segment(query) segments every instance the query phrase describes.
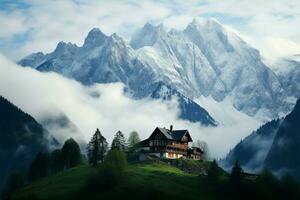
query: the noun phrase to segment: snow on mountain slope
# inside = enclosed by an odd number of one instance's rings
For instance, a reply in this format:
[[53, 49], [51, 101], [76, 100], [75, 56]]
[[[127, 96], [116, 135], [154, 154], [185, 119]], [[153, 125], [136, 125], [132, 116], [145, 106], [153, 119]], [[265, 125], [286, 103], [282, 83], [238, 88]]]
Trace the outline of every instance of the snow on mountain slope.
[[184, 30], [185, 34], [199, 47], [210, 63], [214, 68], [218, 75], [218, 82], [212, 90], [211, 94], [213, 98], [219, 101], [224, 99], [226, 96], [230, 96], [234, 107], [252, 116], [256, 115], [259, 109], [264, 109], [270, 117], [279, 112], [276, 108], [279, 108], [277, 106], [283, 104], [280, 100], [282, 95], [282, 88], [276, 76], [263, 62], [258, 51], [247, 44], [239, 37], [234, 33], [228, 30], [215, 20], [212, 20], [202, 23], [195, 20]]
[[[45, 55], [41, 53], [33, 54], [23, 59], [19, 63], [24, 66], [28, 65], [40, 71], [53, 71], [75, 79], [85, 84], [119, 82], [124, 83], [133, 97], [140, 98], [149, 97], [156, 88], [158, 83], [162, 82], [192, 101], [200, 97], [210, 97], [218, 102], [228, 100], [234, 108], [250, 116], [262, 120], [272, 119], [285, 114], [290, 111], [295, 103], [295, 99], [291, 98], [291, 92], [283, 91], [292, 83], [286, 83], [286, 87], [278, 78], [276, 74], [264, 64], [258, 51], [247, 44], [236, 34], [228, 30], [215, 20], [211, 19], [204, 22], [195, 20], [188, 25], [183, 31], [173, 29], [167, 32], [163, 25], [155, 26], [148, 23], [131, 38], [130, 45], [116, 34], [109, 36], [104, 35], [99, 29], [91, 29], [82, 47], [69, 43], [60, 42], [54, 52]], [[295, 95], [299, 95], [299, 91], [295, 91]]]
[[[154, 26], [147, 24], [131, 39], [131, 44], [134, 48], [138, 48], [137, 51], [139, 59], [153, 67], [162, 77], [168, 84], [174, 85], [177, 90], [192, 98], [198, 96], [202, 93], [207, 94], [211, 84], [213, 83], [216, 77], [215, 73], [202, 53], [195, 45], [186, 39], [182, 32], [174, 30], [171, 30], [168, 34], [162, 25]], [[149, 38], [151, 38], [151, 42], [148, 42]], [[143, 34], [146, 37], [142, 37]]]
[[190, 121], [192, 122], [196, 122], [200, 120], [202, 124], [207, 126], [209, 125], [213, 126], [217, 126], [218, 124], [209, 114], [206, 110], [193, 101], [187, 97], [186, 97], [174, 89], [172, 89], [172, 87], [167, 85], [162, 82], [159, 82], [156, 89], [155, 89], [151, 95], [151, 98], [158, 99], [162, 99], [163, 101], [170, 102], [175, 98], [177, 99], [178, 105], [181, 111], [180, 116], [181, 119], [185, 119]]
[[[291, 104], [297, 100], [300, 96], [300, 55], [294, 55], [282, 59], [275, 63], [272, 67], [272, 68], [278, 77], [287, 94], [287, 100], [286, 98], [287, 103]], [[291, 108], [292, 110], [292, 105]]]
[[234, 107], [239, 110], [251, 116], [255, 116], [261, 119], [266, 119], [276, 117], [279, 112], [285, 113], [289, 110], [282, 101], [283, 90], [279, 81], [275, 74], [263, 63], [258, 50], [251, 47], [238, 36], [234, 33], [228, 30], [215, 20], [213, 19], [204, 22], [200, 22], [196, 20], [190, 23], [184, 31], [173, 30], [166, 32], [162, 25], [154, 26], [147, 24], [132, 38], [131, 43], [132, 47], [136, 48], [140, 59], [149, 64], [158, 71], [161, 71], [168, 79], [171, 84], [175, 85], [176, 89], [188, 97], [193, 98], [201, 96], [212, 96], [216, 101], [221, 101], [229, 97]]
[[[109, 36], [104, 35], [99, 29], [94, 28], [88, 34], [82, 47], [75, 46], [75, 44], [60, 42], [52, 53], [44, 55], [40, 53], [37, 60], [35, 60], [37, 54], [33, 54], [23, 59], [18, 63], [24, 66], [28, 65], [42, 72], [54, 71], [70, 78], [73, 78], [85, 84], [122, 82], [127, 86], [126, 90], [136, 98], [140, 98], [149, 97], [157, 87], [157, 83], [163, 81], [169, 83], [161, 71], [157, 71], [150, 65], [141, 61], [137, 55], [135, 50], [130, 47], [125, 41], [116, 34]], [[181, 117], [194, 122], [200, 122], [205, 125], [216, 125], [216, 123], [210, 115], [200, 106], [190, 100], [190, 104], [187, 104], [183, 95], [176, 91], [181, 110]], [[194, 112], [187, 113], [186, 109], [191, 107], [193, 105]], [[181, 87], [172, 86], [172, 91], [185, 86], [181, 83]], [[195, 116], [194, 111], [199, 114]], [[177, 79], [180, 80], [179, 74]]]

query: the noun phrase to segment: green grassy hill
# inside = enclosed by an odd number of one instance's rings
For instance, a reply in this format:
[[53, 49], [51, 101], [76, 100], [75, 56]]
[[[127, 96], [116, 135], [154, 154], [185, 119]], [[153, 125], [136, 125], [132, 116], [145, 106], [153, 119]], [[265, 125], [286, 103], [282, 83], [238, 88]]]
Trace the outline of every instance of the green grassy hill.
[[[103, 168], [104, 165], [97, 167], [93, 167], [85, 165], [79, 166], [39, 180], [21, 188], [14, 193], [7, 199], [22, 200], [78, 200], [118, 199], [145, 200], [149, 199], [154, 200], [162, 199], [167, 200], [171, 199], [174, 200], [180, 199], [189, 200], [212, 200], [216, 199], [229, 200], [264, 200], [268, 199], [279, 200], [285, 199], [294, 200], [300, 200], [300, 185], [288, 176], [279, 180], [268, 171], [263, 172], [260, 176], [256, 176], [245, 174], [237, 180], [237, 176], [228, 175], [215, 165], [207, 162], [183, 160], [178, 167], [174, 167], [168, 164], [154, 162], [131, 164], [121, 174], [118, 179], [113, 179], [110, 173], [112, 168]], [[196, 174], [197, 169], [200, 173], [209, 166], [209, 175], [202, 175]], [[195, 173], [195, 174], [185, 172], [180, 169]], [[110, 169], [106, 171], [102, 170]]]
[[164, 164], [139, 164], [129, 165], [125, 172], [125, 176], [121, 182], [111, 189], [106, 191], [98, 192], [92, 194], [86, 191], [86, 184], [89, 177], [97, 173], [97, 168], [86, 166], [80, 166], [40, 180], [22, 188], [13, 195], [13, 199], [39, 199], [44, 200], [49, 199], [53, 199], [57, 200], [62, 199], [121, 199], [178, 199], [214, 199], [206, 185], [201, 179], [205, 179], [203, 177], [186, 173], [177, 168]]

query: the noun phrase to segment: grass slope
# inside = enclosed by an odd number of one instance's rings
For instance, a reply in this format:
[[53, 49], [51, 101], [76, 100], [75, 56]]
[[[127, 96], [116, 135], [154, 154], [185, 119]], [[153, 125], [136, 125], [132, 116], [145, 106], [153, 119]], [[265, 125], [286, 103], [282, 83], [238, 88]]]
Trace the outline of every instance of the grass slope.
[[89, 176], [95, 175], [98, 169], [88, 166], [82, 166], [71, 169], [35, 182], [21, 189], [14, 194], [14, 199], [30, 199], [34, 198], [43, 200], [50, 199], [94, 199], [159, 199], [214, 199], [208, 191], [209, 190], [201, 179], [204, 177], [188, 174], [177, 168], [164, 164], [136, 164], [134, 165], [130, 165], [126, 171], [123, 181], [113, 188], [107, 191], [92, 194], [85, 192], [85, 185]]

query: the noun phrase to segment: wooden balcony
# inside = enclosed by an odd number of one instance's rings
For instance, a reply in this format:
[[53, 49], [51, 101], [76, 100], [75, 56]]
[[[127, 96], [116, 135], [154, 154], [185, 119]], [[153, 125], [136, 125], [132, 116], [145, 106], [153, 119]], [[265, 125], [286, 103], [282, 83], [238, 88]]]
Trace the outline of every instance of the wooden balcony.
[[172, 142], [172, 143], [167, 145], [167, 147], [182, 148], [187, 148], [188, 146], [188, 144], [186, 143], [178, 143]]

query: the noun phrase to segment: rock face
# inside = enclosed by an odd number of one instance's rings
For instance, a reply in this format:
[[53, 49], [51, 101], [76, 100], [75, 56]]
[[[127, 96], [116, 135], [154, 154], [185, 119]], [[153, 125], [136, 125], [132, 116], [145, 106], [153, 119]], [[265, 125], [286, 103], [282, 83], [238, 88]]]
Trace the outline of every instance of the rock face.
[[[44, 72], [53, 71], [61, 74], [67, 77], [73, 78], [85, 84], [123, 82], [127, 88], [125, 89], [132, 94], [134, 98], [139, 98], [150, 97], [157, 88], [160, 82], [169, 83], [164, 81], [159, 77], [163, 77], [162, 73], [156, 71], [148, 64], [139, 59], [136, 51], [123, 41], [123, 39], [116, 35], [106, 36], [98, 29], [92, 29], [89, 33], [82, 47], [77, 47], [75, 44], [60, 42], [53, 53], [45, 54], [43, 58], [39, 57], [39, 61], [32, 62], [37, 54], [33, 54], [21, 60], [19, 63], [24, 66], [28, 65], [40, 71]], [[204, 125], [211, 125], [215, 127], [216, 123], [209, 113], [191, 99], [187, 103], [187, 98], [179, 92], [175, 86], [169, 86], [168, 88], [172, 94], [176, 93], [176, 97], [180, 103], [179, 106], [181, 110], [181, 118], [195, 122], [200, 122]], [[157, 93], [154, 98], [160, 98]]]
[[0, 134], [1, 138], [0, 143], [0, 190], [1, 190], [8, 174], [12, 170], [20, 168], [25, 170], [39, 151], [43, 151], [48, 149], [49, 145], [57, 145], [55, 139], [50, 137], [45, 129], [34, 119], [29, 115], [25, 113], [21, 110], [12, 104], [4, 98], [0, 96]]
[[291, 105], [291, 109], [293, 108], [293, 104], [292, 106], [290, 102], [295, 102], [300, 96], [300, 55], [294, 55], [282, 59], [275, 63], [272, 67], [272, 68], [279, 79], [281, 83], [282, 87], [283, 87], [287, 97], [286, 100], [288, 105]]
[[235, 160], [239, 160], [241, 164], [247, 171], [258, 172], [264, 168], [270, 169], [279, 176], [289, 173], [299, 180], [300, 180], [300, 130], [300, 100], [299, 98], [293, 111], [284, 118], [280, 120], [274, 120], [265, 124], [242, 141], [235, 147], [233, 149], [221, 163], [227, 169], [231, 168], [235, 161]]
[[[53, 71], [77, 80], [85, 84], [120, 82], [124, 83], [134, 98], [140, 98], [149, 97], [156, 89], [157, 84], [162, 82], [181, 95], [187, 97], [191, 101], [201, 96], [210, 97], [219, 102], [225, 99], [229, 99], [234, 107], [240, 111], [263, 120], [275, 118], [279, 115], [289, 113], [296, 100], [290, 98], [293, 88], [288, 92], [284, 90], [292, 83], [284, 83], [280, 81], [281, 76], [276, 74], [264, 64], [258, 51], [251, 47], [236, 34], [228, 30], [215, 20], [211, 19], [204, 22], [195, 20], [188, 25], [183, 31], [173, 29], [167, 32], [163, 25], [155, 26], [148, 23], [134, 34], [129, 45], [115, 33], [110, 36], [104, 35], [99, 29], [95, 28], [90, 31], [82, 47], [69, 43], [60, 42], [53, 53], [48, 54], [36, 53], [28, 56], [21, 60], [19, 64], [35, 68], [40, 71]], [[185, 119], [202, 122], [200, 118], [189, 116]], [[298, 90], [296, 95], [300, 95]], [[202, 112], [200, 108], [197, 112]], [[212, 118], [208, 114], [207, 118]], [[296, 82], [298, 87], [300, 83]]]
[[181, 112], [179, 117], [190, 121], [192, 122], [196, 122], [200, 120], [202, 124], [207, 126], [209, 125], [213, 126], [217, 126], [218, 125], [216, 121], [210, 116], [208, 112], [193, 101], [187, 97], [186, 97], [177, 91], [173, 89], [169, 86], [165, 84], [161, 82], [157, 84], [157, 88], [155, 89], [151, 95], [151, 98], [157, 99], [161, 99], [164, 101], [169, 101], [173, 99], [171, 98], [175, 98], [177, 99], [179, 108]]
[[213, 97], [217, 101], [221, 101], [228, 97], [236, 109], [245, 113], [251, 116], [256, 116], [260, 118], [272, 118], [280, 112], [286, 113], [288, 110], [282, 99], [283, 95], [283, 89], [275, 73], [263, 63], [258, 51], [248, 45], [238, 36], [234, 33], [229, 31], [218, 22], [212, 19], [205, 22], [200, 22], [196, 20], [189, 24], [185, 30], [181, 31], [173, 30], [166, 32], [162, 25], [156, 27], [147, 24], [137, 33], [133, 37], [131, 41], [131, 46], [137, 50], [140, 59], [152, 66], [156, 71], [163, 72], [164, 79], [168, 84], [173, 85], [181, 92], [191, 98], [197, 97], [201, 95]]

